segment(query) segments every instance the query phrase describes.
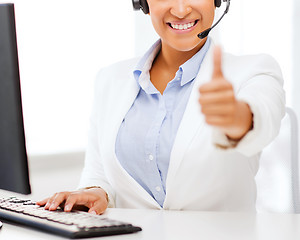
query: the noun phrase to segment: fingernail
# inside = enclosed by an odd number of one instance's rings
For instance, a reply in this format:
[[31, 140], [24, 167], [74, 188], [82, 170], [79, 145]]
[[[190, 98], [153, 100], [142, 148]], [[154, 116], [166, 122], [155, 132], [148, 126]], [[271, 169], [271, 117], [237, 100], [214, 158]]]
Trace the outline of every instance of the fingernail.
[[64, 210], [69, 211], [71, 210], [71, 206], [70, 205], [66, 205], [64, 208]]
[[92, 214], [97, 215], [96, 211], [91, 211], [93, 212], [89, 212]]

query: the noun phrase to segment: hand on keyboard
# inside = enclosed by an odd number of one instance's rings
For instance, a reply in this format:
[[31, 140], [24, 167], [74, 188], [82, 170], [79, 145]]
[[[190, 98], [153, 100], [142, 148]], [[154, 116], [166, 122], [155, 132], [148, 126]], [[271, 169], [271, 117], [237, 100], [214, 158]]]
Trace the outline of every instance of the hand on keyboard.
[[[0, 197], [0, 219], [4, 219], [18, 223], [36, 228], [49, 232], [61, 235], [69, 238], [94, 237], [137, 232], [143, 230], [142, 229], [129, 223], [111, 219], [104, 216], [95, 215], [80, 211], [65, 212], [60, 209], [55, 211], [46, 211], [43, 207], [37, 206], [35, 202], [28, 199], [20, 199], [15, 197], [5, 198]], [[67, 193], [59, 193], [58, 196], [70, 196], [73, 194], [81, 196], [83, 191], [79, 191], [79, 193], [75, 192]], [[88, 194], [85, 193], [83, 199], [87, 196], [92, 196], [91, 199], [95, 198], [96, 191], [87, 191]]]
[[108, 205], [108, 200], [106, 192], [102, 188], [98, 188], [94, 187], [96, 188], [84, 189], [76, 191], [66, 192], [55, 193], [52, 197], [37, 202], [37, 204], [41, 206], [45, 206], [44, 209], [52, 211], [57, 210], [58, 207], [60, 207], [66, 212], [70, 212], [73, 208], [77, 209], [81, 207], [87, 207], [89, 213], [98, 214], [102, 214], [106, 209]]

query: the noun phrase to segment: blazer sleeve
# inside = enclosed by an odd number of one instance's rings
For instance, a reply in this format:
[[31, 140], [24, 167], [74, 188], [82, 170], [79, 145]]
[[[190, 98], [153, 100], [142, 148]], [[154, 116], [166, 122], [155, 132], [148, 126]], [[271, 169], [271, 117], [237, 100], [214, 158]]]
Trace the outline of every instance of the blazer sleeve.
[[[276, 61], [268, 55], [249, 56], [247, 60], [240, 59], [239, 68], [237, 70], [241, 72], [241, 74], [235, 74], [240, 79], [234, 79], [233, 83], [235, 90], [237, 99], [246, 102], [249, 106], [253, 115], [253, 128], [237, 143], [233, 143], [228, 140], [226, 136], [216, 129], [214, 129], [213, 136], [214, 143], [228, 147], [228, 150], [237, 151], [247, 156], [252, 156], [262, 151], [264, 147], [274, 140], [274, 138], [278, 135], [282, 119], [285, 114], [285, 92], [283, 88], [283, 79], [280, 68]], [[229, 80], [231, 75], [229, 70], [227, 73]], [[231, 72], [235, 71], [231, 68]]]
[[101, 121], [100, 117], [97, 110], [100, 106], [99, 105], [100, 103], [98, 97], [100, 93], [101, 75], [101, 70], [96, 78], [93, 104], [90, 119], [90, 124], [88, 134], [88, 141], [86, 151], [84, 168], [83, 169], [79, 185], [79, 188], [83, 188], [87, 187], [96, 186], [101, 187], [108, 195], [109, 202], [108, 207], [115, 207], [115, 194], [113, 190], [106, 177], [105, 171], [103, 166], [100, 146], [99, 145], [98, 136], [99, 132], [98, 125]]

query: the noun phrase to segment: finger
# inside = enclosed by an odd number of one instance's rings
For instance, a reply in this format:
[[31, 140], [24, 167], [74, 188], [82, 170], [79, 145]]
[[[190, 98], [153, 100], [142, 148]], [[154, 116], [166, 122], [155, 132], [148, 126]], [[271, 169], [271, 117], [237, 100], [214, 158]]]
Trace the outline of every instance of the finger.
[[222, 104], [213, 104], [202, 106], [201, 110], [204, 115], [224, 115], [222, 116], [228, 115], [232, 116], [235, 112], [235, 105], [231, 103], [227, 104], [226, 104], [220, 103]]
[[221, 78], [223, 78], [222, 67], [222, 53], [221, 48], [220, 46], [216, 46], [214, 49], [214, 53], [213, 64], [214, 66], [212, 80], [217, 80]]
[[226, 81], [210, 81], [200, 86], [199, 91], [200, 94], [202, 94], [210, 92], [214, 92], [228, 90], [233, 90], [232, 84], [230, 82]]
[[46, 210], [48, 210], [54, 200], [54, 199], [57, 194], [54, 194], [52, 197], [48, 198], [48, 200], [44, 208]]
[[37, 201], [36, 204], [40, 206], [45, 206], [49, 199], [50, 198], [47, 198], [40, 201]]
[[90, 213], [100, 215], [98, 214], [103, 214], [106, 209], [107, 205], [108, 204], [106, 204], [102, 201], [96, 201], [94, 205], [92, 205], [94, 206], [90, 208], [88, 212]]
[[57, 209], [59, 205], [60, 205], [65, 201], [69, 194], [68, 192], [65, 192], [57, 194], [56, 195], [51, 203], [50, 207], [49, 205], [49, 210], [52, 211]]
[[233, 102], [235, 101], [235, 97], [233, 92], [229, 90], [228, 91], [216, 92], [211, 93], [207, 94], [201, 94], [199, 98], [199, 102], [202, 107], [203, 107], [206, 105], [228, 103]]
[[66, 212], [70, 212], [75, 204], [77, 203], [75, 202], [79, 200], [74, 196], [69, 196], [66, 201], [65, 203], [64, 210]]
[[68, 212], [72, 210], [75, 204], [76, 205], [80, 205], [84, 206], [89, 207], [91, 201], [88, 196], [84, 195], [86, 194], [78, 193], [73, 193], [75, 194], [70, 194], [68, 198], [66, 200], [64, 208], [64, 211]]
[[206, 115], [206, 116], [205, 120], [207, 124], [212, 125], [216, 127], [227, 127], [231, 126], [234, 122], [234, 118], [232, 116], [226, 115]]

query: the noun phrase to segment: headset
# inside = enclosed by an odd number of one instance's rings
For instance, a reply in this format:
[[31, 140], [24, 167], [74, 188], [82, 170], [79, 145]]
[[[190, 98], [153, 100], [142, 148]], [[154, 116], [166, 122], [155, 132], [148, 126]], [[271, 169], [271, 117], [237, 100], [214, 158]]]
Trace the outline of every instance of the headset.
[[[200, 39], [202, 39], [208, 36], [209, 32], [221, 21], [225, 14], [227, 14], [229, 10], [230, 4], [230, 0], [223, 0], [223, 2], [227, 2], [226, 8], [224, 12], [217, 22], [211, 27], [205, 30], [197, 35]], [[149, 12], [149, 7], [147, 1], [148, 0], [132, 0], [134, 10], [140, 10], [140, 9], [146, 14], [150, 13]], [[215, 1], [215, 5], [216, 7], [220, 7], [222, 2], [220, 1], [222, 0], [213, 0]]]

